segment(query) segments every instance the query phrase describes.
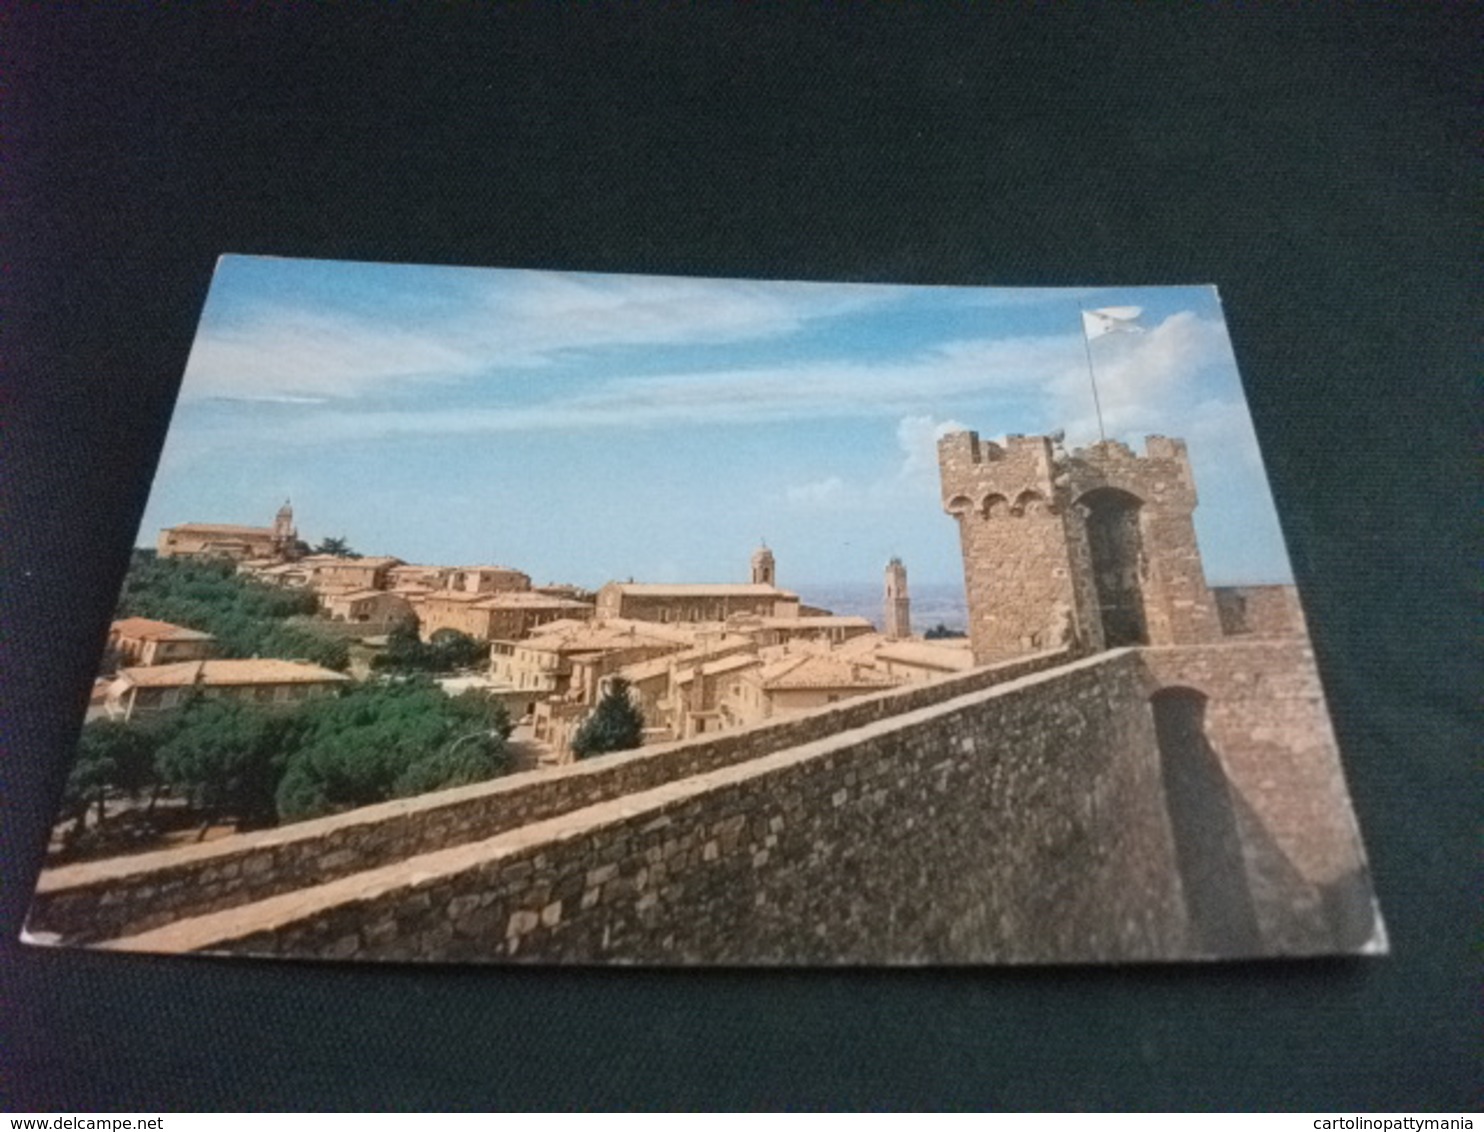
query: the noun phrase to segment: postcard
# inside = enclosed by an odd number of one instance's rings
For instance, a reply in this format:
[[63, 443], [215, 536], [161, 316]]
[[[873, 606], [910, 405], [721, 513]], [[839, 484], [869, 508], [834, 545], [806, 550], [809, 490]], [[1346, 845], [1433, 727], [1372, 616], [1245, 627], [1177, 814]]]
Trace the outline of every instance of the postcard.
[[24, 936], [31, 943], [144, 952], [379, 960], [681, 965], [1091, 963], [1384, 953], [1386, 943], [1306, 627], [1214, 287], [1021, 289], [623, 276], [226, 256], [217, 265]]

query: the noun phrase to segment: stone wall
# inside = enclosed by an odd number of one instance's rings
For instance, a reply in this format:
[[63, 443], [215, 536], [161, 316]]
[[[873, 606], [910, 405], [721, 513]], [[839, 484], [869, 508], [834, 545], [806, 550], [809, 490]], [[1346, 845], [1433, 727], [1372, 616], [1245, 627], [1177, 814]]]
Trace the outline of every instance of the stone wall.
[[1069, 637], [1093, 652], [1103, 647], [1103, 638], [1081, 519], [1066, 506], [1065, 483], [1059, 483], [1054, 450], [1048, 437], [1010, 436], [1004, 446], [981, 440], [976, 432], [959, 432], [942, 437], [938, 447], [944, 509], [958, 521], [973, 650], [979, 663], [996, 661], [1048, 647], [1060, 647]]
[[[452, 841], [357, 872], [112, 940], [115, 949], [387, 959], [665, 963], [1085, 962], [1380, 950], [1385, 947], [1311, 655], [1303, 641], [1276, 641], [1115, 651], [1012, 678], [1013, 667], [859, 700], [811, 717], [668, 747], [669, 765], [647, 753], [613, 757], [606, 771], [628, 787], [475, 840]], [[625, 777], [645, 765], [665, 770], [653, 778]]]
[[1364, 946], [1376, 930], [1369, 880], [1320, 681], [1307, 641], [1276, 640], [1252, 643], [1141, 650], [1150, 690], [1189, 688], [1208, 698], [1201, 715], [1205, 744], [1219, 770], [1226, 805], [1237, 838], [1257, 935], [1265, 949], [1300, 952]]
[[28, 924], [29, 933], [56, 936], [71, 942], [93, 942], [321, 884], [409, 857], [469, 842], [683, 778], [740, 763], [1054, 666], [1066, 658], [1052, 651], [932, 683], [859, 698], [805, 717], [771, 721], [705, 738], [644, 748], [556, 768], [365, 808], [330, 817], [186, 847], [70, 866], [42, 873]]
[[1223, 634], [1227, 637], [1276, 638], [1307, 638], [1308, 631], [1296, 589], [1293, 585], [1213, 586], [1212, 594], [1216, 604]]
[[764, 963], [1035, 962], [1156, 959], [1188, 953], [1187, 925], [1139, 655], [1129, 651], [1107, 654], [821, 738], [764, 757], [604, 803], [485, 841], [435, 853], [356, 877], [114, 942], [121, 949], [397, 959]]
[[1002, 445], [980, 440], [975, 432], [945, 435], [937, 445], [944, 509], [958, 521], [974, 653], [981, 663], [1067, 642], [1087, 652], [1130, 644], [1199, 644], [1221, 638], [1216, 606], [1205, 580], [1193, 519], [1197, 497], [1184, 442], [1172, 438], [1148, 436], [1143, 456], [1117, 441], [1104, 441], [1066, 455], [1050, 437], [1010, 435]]
[[1075, 503], [1098, 491], [1115, 490], [1138, 500], [1144, 562], [1139, 564], [1149, 645], [1196, 644], [1218, 640], [1221, 632], [1214, 603], [1207, 586], [1193, 520], [1198, 498], [1185, 443], [1175, 438], [1148, 436], [1142, 457], [1117, 441], [1105, 441], [1075, 452], [1068, 462], [1069, 494]]

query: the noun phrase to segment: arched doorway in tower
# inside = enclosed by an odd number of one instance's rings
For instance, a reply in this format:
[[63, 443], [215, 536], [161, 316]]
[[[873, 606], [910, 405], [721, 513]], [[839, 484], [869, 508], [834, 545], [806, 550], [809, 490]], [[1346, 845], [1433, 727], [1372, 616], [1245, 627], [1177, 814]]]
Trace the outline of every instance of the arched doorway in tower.
[[1100, 609], [1105, 644], [1110, 648], [1147, 644], [1148, 638], [1141, 579], [1143, 568], [1143, 553], [1139, 514], [1142, 503], [1136, 496], [1116, 488], [1098, 488], [1083, 495], [1078, 501], [1085, 510], [1091, 565]]

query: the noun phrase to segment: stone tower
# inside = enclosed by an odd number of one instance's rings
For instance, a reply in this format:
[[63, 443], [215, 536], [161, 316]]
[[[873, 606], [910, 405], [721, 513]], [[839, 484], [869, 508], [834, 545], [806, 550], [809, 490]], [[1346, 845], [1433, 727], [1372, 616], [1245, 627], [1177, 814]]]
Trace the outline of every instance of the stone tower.
[[887, 638], [894, 641], [911, 637], [910, 605], [906, 569], [899, 557], [892, 557], [885, 568], [884, 618], [884, 631]]
[[273, 534], [272, 544], [275, 557], [282, 561], [296, 556], [297, 542], [297, 532], [294, 525], [293, 512], [290, 500], [286, 500], [276, 514], [272, 528]]
[[751, 583], [772, 586], [776, 586], [776, 572], [775, 561], [772, 551], [763, 543], [753, 554], [751, 560]]
[[1002, 447], [969, 432], [947, 435], [938, 444], [944, 508], [959, 522], [973, 650], [980, 664], [1064, 644], [1087, 652], [1128, 645], [1188, 644], [1220, 639], [1215, 603], [1205, 581], [1193, 523], [1196, 493], [1184, 442], [1156, 436], [1147, 438], [1145, 455], [1138, 456], [1122, 443], [1106, 441], [1067, 455], [1048, 437], [1009, 436]]

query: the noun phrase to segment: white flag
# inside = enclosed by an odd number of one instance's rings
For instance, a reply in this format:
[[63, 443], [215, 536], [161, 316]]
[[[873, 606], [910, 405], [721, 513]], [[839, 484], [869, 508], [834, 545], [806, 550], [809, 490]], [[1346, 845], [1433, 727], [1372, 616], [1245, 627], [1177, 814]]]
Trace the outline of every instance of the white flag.
[[1143, 333], [1144, 329], [1136, 323], [1142, 312], [1142, 308], [1127, 306], [1082, 311], [1084, 333], [1089, 341], [1113, 333]]

